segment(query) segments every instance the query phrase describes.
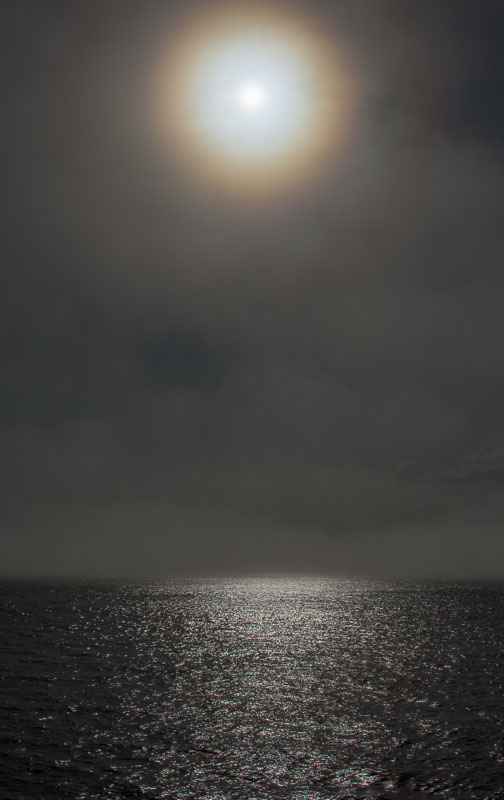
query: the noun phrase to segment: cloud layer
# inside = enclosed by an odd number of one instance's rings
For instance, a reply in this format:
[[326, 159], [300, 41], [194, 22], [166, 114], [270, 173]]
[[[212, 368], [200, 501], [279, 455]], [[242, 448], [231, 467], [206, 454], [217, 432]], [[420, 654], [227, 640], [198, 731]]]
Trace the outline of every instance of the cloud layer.
[[1, 409], [4, 569], [7, 573], [109, 574], [242, 569], [357, 571], [402, 574], [501, 575], [504, 322], [501, 309], [504, 188], [503, 146], [504, 117], [498, 103], [504, 71], [497, 37], [504, 24], [502, 4], [388, 2], [318, 3], [310, 7], [344, 44], [356, 94], [352, 139], [316, 186], [279, 204], [235, 206], [189, 188], [154, 144], [146, 106], [153, 57], [183, 10], [152, 2], [41, 4], [25, 0], [7, 10], [3, 149], [7, 165], [3, 202], [2, 375]]

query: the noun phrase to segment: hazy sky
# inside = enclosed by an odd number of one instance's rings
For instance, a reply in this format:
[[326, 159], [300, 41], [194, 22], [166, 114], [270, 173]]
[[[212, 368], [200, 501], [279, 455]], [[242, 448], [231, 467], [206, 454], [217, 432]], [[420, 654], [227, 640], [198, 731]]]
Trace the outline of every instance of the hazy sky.
[[323, 176], [287, 198], [256, 204], [232, 202], [186, 182], [171, 153], [161, 153], [152, 132], [148, 98], [155, 58], [191, 2], [173, 0], [5, 0], [1, 9], [2, 95], [2, 232], [0, 452], [2, 474], [1, 567], [2, 574], [151, 574], [238, 569], [390, 573], [398, 575], [504, 575], [504, 315], [503, 311], [504, 167], [504, 5], [501, 0], [313, 0], [305, 6], [343, 48], [354, 91], [351, 131], [346, 145], [327, 160]]

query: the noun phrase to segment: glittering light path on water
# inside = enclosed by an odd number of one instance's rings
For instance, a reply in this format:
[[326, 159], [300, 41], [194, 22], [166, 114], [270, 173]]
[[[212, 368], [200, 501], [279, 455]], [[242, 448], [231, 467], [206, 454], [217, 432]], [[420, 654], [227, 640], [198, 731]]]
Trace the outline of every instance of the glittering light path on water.
[[1, 782], [8, 799], [45, 798], [185, 800], [322, 800], [350, 798], [417, 800], [430, 796], [454, 800], [497, 800], [504, 795], [504, 699], [501, 661], [504, 650], [504, 586], [303, 580], [224, 581], [129, 584], [26, 585], [2, 587], [3, 656], [0, 677], [9, 690], [4, 697]]

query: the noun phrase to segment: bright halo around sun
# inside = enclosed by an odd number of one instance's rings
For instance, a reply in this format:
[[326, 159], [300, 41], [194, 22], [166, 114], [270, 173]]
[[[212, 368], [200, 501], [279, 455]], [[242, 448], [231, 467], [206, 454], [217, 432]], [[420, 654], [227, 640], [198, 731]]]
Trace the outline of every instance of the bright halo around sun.
[[309, 16], [302, 15], [291, 6], [264, 7], [256, 3], [246, 6], [226, 3], [193, 11], [173, 33], [156, 69], [154, 104], [158, 132], [169, 147], [169, 155], [196, 183], [209, 185], [216, 190], [244, 195], [267, 194], [290, 189], [313, 176], [335, 148], [340, 148], [348, 125], [350, 101], [349, 80], [337, 42], [325, 34]]

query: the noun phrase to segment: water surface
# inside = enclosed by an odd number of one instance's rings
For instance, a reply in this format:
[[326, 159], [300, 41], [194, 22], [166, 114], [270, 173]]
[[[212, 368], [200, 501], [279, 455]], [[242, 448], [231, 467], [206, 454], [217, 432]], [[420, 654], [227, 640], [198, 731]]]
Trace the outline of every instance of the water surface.
[[63, 798], [90, 800], [124, 798], [223, 800], [323, 800], [327, 798], [438, 798], [484, 800], [504, 798], [504, 584], [482, 584], [354, 582], [347, 580], [244, 579], [240, 580], [121, 584], [4, 584], [1, 588], [1, 694], [0, 784], [4, 800]]

